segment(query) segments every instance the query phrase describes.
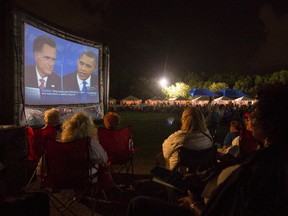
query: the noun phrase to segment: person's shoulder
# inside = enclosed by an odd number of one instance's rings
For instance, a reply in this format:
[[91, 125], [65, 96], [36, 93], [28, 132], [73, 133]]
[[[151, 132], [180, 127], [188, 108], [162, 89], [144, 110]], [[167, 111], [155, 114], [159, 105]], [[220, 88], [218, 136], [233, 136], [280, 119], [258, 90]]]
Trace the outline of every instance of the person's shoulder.
[[232, 141], [232, 146], [237, 145], [239, 145], [240, 136], [236, 136]]
[[234, 137], [239, 136], [240, 132], [236, 132], [238, 131], [234, 132], [230, 132], [231, 134], [231, 136], [236, 136]]
[[170, 135], [187, 135], [187, 132], [186, 132], [182, 130], [178, 130], [173, 133]]
[[76, 72], [72, 72], [70, 73], [66, 74], [68, 75], [63, 76], [63, 79], [69, 79], [76, 78], [77, 73]]
[[189, 137], [190, 133], [188, 133], [182, 130], [177, 130], [179, 131], [176, 131], [169, 136], [168, 139], [171, 140], [180, 140], [178, 139], [184, 140], [188, 135]]
[[91, 77], [92, 82], [98, 82], [98, 75], [94, 74], [92, 74]]
[[65, 77], [76, 76], [77, 74], [77, 72], [75, 71], [68, 73], [65, 75], [63, 76]]
[[60, 78], [60, 77], [55, 71], [49, 76], [56, 78]]
[[234, 132], [228, 132], [226, 135], [226, 137], [234, 137], [234, 138], [240, 134], [238, 132], [238, 134]]
[[35, 72], [36, 74], [35, 65], [28, 65], [26, 66], [25, 67], [25, 73], [31, 73]]

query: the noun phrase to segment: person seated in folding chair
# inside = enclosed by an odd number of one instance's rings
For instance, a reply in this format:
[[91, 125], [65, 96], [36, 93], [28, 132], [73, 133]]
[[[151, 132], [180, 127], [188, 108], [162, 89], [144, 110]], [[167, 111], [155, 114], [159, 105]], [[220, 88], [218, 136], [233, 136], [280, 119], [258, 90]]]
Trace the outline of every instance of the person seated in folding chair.
[[[49, 139], [56, 140], [60, 138], [59, 120], [60, 118], [59, 110], [54, 108], [52, 108], [46, 111], [45, 110], [44, 117], [45, 125], [42, 129], [41, 127], [41, 144], [43, 141], [43, 139]], [[46, 166], [45, 164], [43, 165], [43, 157], [41, 157], [38, 163], [36, 170], [37, 176], [39, 176], [43, 174], [43, 166]]]
[[92, 168], [92, 176], [95, 175], [100, 164], [103, 168], [108, 166], [108, 159], [107, 154], [100, 144], [99, 141], [97, 134], [97, 130], [93, 122], [90, 117], [81, 112], [80, 112], [73, 115], [71, 119], [65, 121], [62, 127], [61, 140], [63, 142], [67, 142], [79, 139], [86, 137], [89, 137], [91, 140], [90, 151], [89, 150], [90, 155], [90, 159], [91, 161], [95, 166], [95, 168]]
[[188, 148], [189, 149], [198, 151], [211, 148], [213, 145], [213, 140], [207, 128], [203, 114], [201, 110], [195, 107], [186, 107], [182, 114], [181, 121], [182, 126], [180, 130], [177, 131], [172, 134], [163, 142], [162, 147], [162, 152], [156, 156], [156, 165], [164, 166], [168, 169], [173, 170], [178, 163], [178, 151], [180, 147]]
[[263, 86], [257, 94], [258, 100], [255, 111], [255, 118], [252, 123], [253, 136], [262, 143], [265, 147], [256, 151], [244, 160], [240, 166], [236, 169], [221, 183], [220, 183], [212, 194], [206, 205], [195, 199], [194, 194], [188, 192], [188, 196], [181, 198], [178, 205], [173, 205], [164, 201], [145, 197], [137, 197], [132, 200], [128, 207], [128, 216], [152, 215], [177, 215], [182, 216], [191, 215], [195, 216], [199, 215], [204, 216], [243, 215], [258, 216], [283, 215], [288, 215], [288, 201], [287, 197], [288, 191], [288, 183], [287, 179], [288, 169], [288, 150], [287, 146], [288, 140], [287, 132], [288, 134], [287, 120], [288, 122], [287, 104], [288, 84], [276, 83]]
[[[82, 138], [87, 137], [91, 138], [91, 142], [89, 154], [90, 154], [90, 159], [94, 166], [91, 171], [92, 176], [96, 175], [96, 173], [100, 165], [104, 167], [108, 166], [108, 159], [107, 154], [100, 144], [97, 135], [97, 130], [93, 123], [91, 119], [83, 113], [81, 112], [75, 114], [72, 118], [67, 120], [63, 123], [61, 136], [60, 139], [61, 142], [67, 142], [77, 140]], [[46, 166], [44, 161], [44, 165], [41, 159], [37, 167], [37, 175], [46, 175], [45, 172]], [[96, 177], [93, 181], [97, 181]]]
[[104, 124], [105, 128], [114, 130], [118, 128], [120, 121], [120, 116], [115, 112], [109, 112], [105, 114], [104, 119]]
[[[189, 174], [195, 173], [200, 166], [204, 166], [207, 162], [209, 158], [203, 158], [197, 162], [197, 168], [195, 164], [194, 167], [182, 167], [182, 163], [179, 164], [179, 152], [180, 148], [196, 151], [194, 155], [191, 159], [200, 157], [202, 151], [214, 148], [213, 147], [213, 140], [207, 127], [205, 123], [205, 119], [203, 113], [199, 108], [195, 107], [187, 107], [183, 112], [181, 118], [181, 129], [177, 131], [172, 134], [163, 142], [162, 147], [162, 152], [156, 156], [156, 165], [176, 172], [181, 171], [179, 172], [184, 173], [189, 172]], [[178, 198], [179, 194], [174, 191], [167, 188], [168, 195], [168, 199], [172, 202], [178, 202]], [[203, 182], [199, 181], [195, 179], [193, 187], [197, 194], [199, 194], [203, 187]], [[189, 183], [193, 181], [189, 181]]]

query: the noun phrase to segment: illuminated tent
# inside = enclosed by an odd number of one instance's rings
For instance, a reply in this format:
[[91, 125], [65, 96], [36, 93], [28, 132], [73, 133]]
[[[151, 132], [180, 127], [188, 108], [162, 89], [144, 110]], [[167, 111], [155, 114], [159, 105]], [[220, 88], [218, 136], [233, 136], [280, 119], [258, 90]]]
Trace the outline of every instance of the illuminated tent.
[[146, 104], [151, 105], [164, 104], [162, 103], [167, 102], [167, 100], [163, 100], [162, 98], [158, 96], [155, 96], [151, 98], [146, 100], [145, 103]]
[[248, 97], [241, 96], [243, 97], [236, 98], [235, 101], [254, 101], [256, 100]]
[[171, 98], [170, 97], [169, 102], [172, 102], [174, 104], [185, 105], [191, 101], [192, 100], [187, 98], [180, 96], [175, 98]]
[[213, 100], [213, 104], [228, 104], [232, 101], [234, 100], [230, 98], [225, 96], [220, 96], [222, 97], [216, 98]]
[[213, 92], [208, 89], [204, 88], [193, 88], [193, 89], [189, 91], [189, 94], [192, 96], [217, 96], [217, 94]]
[[240, 97], [233, 100], [233, 103], [239, 105], [246, 105], [253, 104], [258, 101], [256, 99], [248, 98], [250, 97], [246, 97], [242, 96], [244, 97]]
[[192, 104], [197, 105], [203, 105], [208, 104], [211, 96], [201, 96], [197, 97], [192, 100]]
[[109, 105], [115, 105], [116, 103], [116, 99], [113, 98], [109, 98]]
[[142, 102], [142, 100], [131, 95], [121, 100], [121, 104], [124, 105], [140, 105]]
[[218, 91], [219, 95], [224, 96], [231, 98], [247, 97], [248, 98], [249, 96], [245, 94], [238, 90], [232, 89], [222, 89], [224, 90], [220, 90], [219, 93]]
[[192, 101], [209, 101], [211, 96], [198, 96], [200, 97], [193, 98]]

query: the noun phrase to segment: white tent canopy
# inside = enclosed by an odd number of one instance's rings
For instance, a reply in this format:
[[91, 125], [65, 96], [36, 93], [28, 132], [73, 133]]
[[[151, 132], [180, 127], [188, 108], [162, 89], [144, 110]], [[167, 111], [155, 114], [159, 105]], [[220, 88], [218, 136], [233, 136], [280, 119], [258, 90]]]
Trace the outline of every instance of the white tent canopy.
[[131, 95], [121, 100], [122, 105], [123, 104], [130, 105], [138, 105], [142, 103], [142, 100]]
[[162, 104], [168, 101], [161, 98], [162, 97], [155, 96], [149, 99], [145, 100], [145, 104], [152, 105]]
[[170, 98], [169, 101], [170, 103], [175, 104], [185, 105], [191, 101], [191, 99], [180, 96], [175, 98]]
[[242, 105], [246, 105], [250, 103], [252, 103], [252, 104], [256, 102], [258, 100], [247, 97], [243, 96], [238, 98], [232, 101], [234, 102], [234, 103]]
[[221, 96], [221, 97], [216, 98], [213, 100], [213, 104], [222, 104], [226, 105], [232, 102], [234, 100], [230, 98], [225, 96]]

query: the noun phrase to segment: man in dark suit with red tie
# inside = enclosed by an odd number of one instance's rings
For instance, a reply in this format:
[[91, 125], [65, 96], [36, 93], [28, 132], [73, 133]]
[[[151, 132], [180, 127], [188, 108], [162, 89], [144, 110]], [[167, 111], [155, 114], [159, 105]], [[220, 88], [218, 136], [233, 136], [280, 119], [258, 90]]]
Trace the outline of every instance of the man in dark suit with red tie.
[[33, 53], [36, 65], [30, 66], [25, 67], [25, 87], [40, 88], [41, 90], [46, 89], [53, 90], [61, 90], [61, 79], [54, 71], [55, 62], [56, 58], [56, 44], [54, 40], [48, 36], [44, 35], [40, 35], [34, 40], [33, 45]]

